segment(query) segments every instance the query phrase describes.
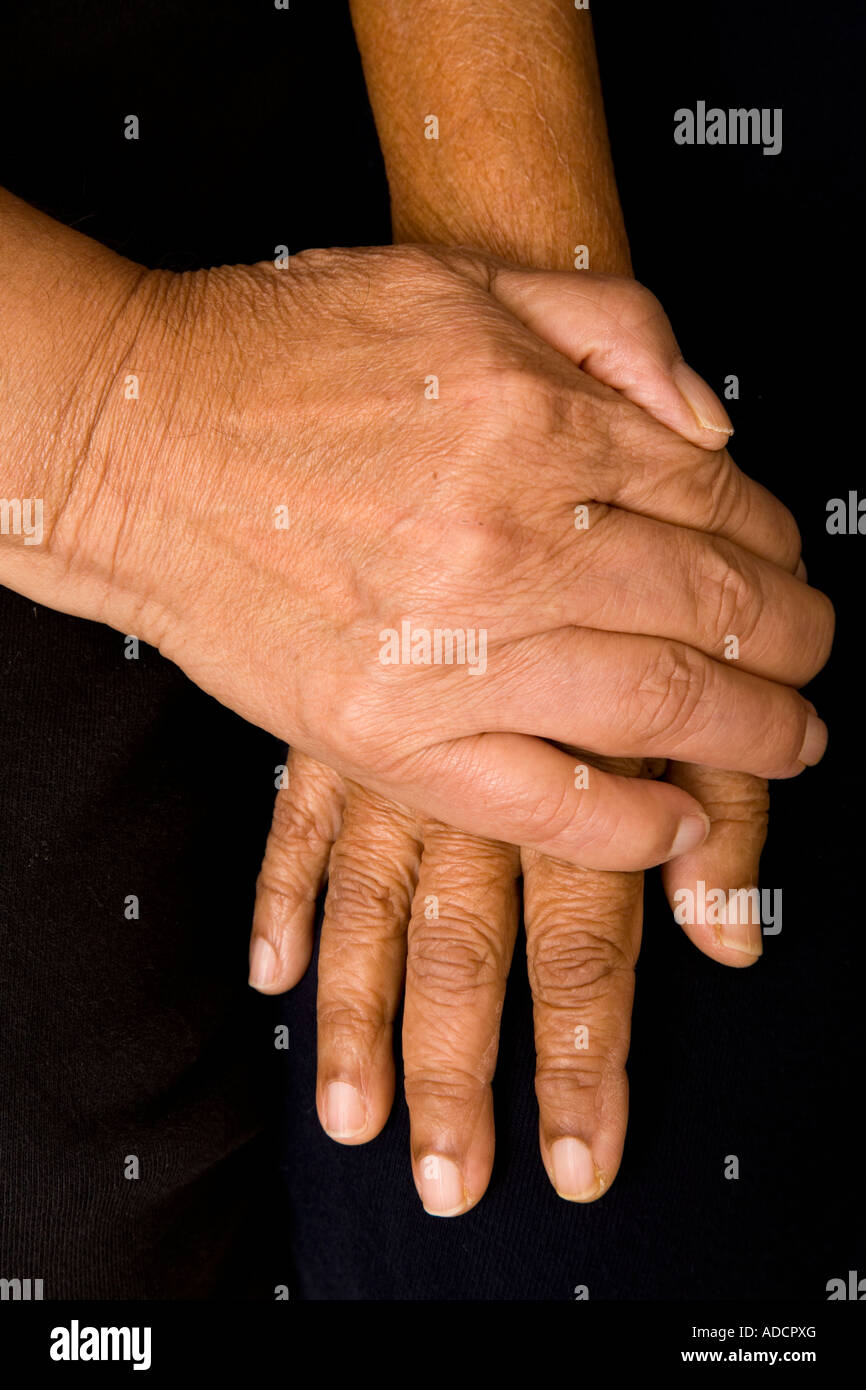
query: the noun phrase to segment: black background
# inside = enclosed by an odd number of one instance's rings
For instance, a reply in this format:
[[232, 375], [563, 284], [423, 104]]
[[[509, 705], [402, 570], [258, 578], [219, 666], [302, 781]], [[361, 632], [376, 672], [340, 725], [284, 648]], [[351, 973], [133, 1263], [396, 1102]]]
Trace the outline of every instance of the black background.
[[[2, 941], [4, 1276], [44, 1277], [47, 1296], [145, 1298], [253, 1293], [287, 1282], [294, 1298], [568, 1299], [584, 1283], [593, 1299], [824, 1298], [827, 1280], [866, 1268], [862, 1226], [861, 587], [863, 537], [826, 534], [827, 499], [864, 491], [858, 319], [862, 24], [851, 5], [759, 0], [746, 4], [593, 4], [593, 10], [614, 153], [637, 274], [665, 303], [687, 358], [719, 391], [728, 373], [739, 376], [741, 400], [731, 403], [737, 462], [783, 498], [799, 520], [810, 581], [833, 596], [840, 624], [833, 661], [808, 692], [831, 729], [831, 747], [821, 767], [776, 788], [762, 883], [783, 890], [784, 926], [754, 970], [730, 972], [700, 956], [677, 927], [651, 877], [629, 1068], [633, 1105], [622, 1173], [600, 1204], [573, 1208], [555, 1198], [537, 1154], [529, 999], [519, 947], [506, 1009], [497, 1086], [497, 1163], [488, 1195], [470, 1215], [447, 1223], [424, 1216], [410, 1179], [406, 1109], [399, 1103], [384, 1134], [367, 1148], [341, 1149], [320, 1132], [314, 1109], [314, 972], [280, 1005], [252, 997], [244, 984], [253, 887], [269, 820], [278, 747], [200, 693], [152, 650], [125, 662], [121, 636], [0, 593]], [[273, 257], [275, 245], [374, 244], [388, 240], [387, 193], [346, 6], [296, 0], [287, 14], [266, 3], [37, 3], [6, 5], [0, 31], [0, 183], [142, 263], [179, 268]], [[701, 99], [709, 105], [784, 108], [783, 152], [674, 145], [673, 111]], [[257, 1115], [279, 1104], [288, 1229]], [[130, 1151], [146, 1156], [141, 1184], [116, 1182], [117, 1163]], [[270, 1031], [279, 1017], [291, 1025], [277, 1079]], [[123, 898], [141, 895], [142, 921], [124, 922]], [[140, 141], [123, 139], [123, 118], [140, 116]], [[740, 1180], [723, 1179], [725, 1155], [740, 1156]]]

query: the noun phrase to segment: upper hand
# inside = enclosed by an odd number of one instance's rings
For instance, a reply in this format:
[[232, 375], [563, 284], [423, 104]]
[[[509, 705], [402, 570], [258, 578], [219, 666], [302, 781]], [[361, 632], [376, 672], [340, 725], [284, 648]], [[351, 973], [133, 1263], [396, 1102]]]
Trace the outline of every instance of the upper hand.
[[[373, 789], [462, 828], [596, 867], [639, 868], [696, 847], [708, 827], [697, 800], [678, 786], [625, 780], [596, 770], [578, 787], [574, 758], [550, 743], [576, 744], [598, 754], [674, 757], [764, 775], [791, 776], [823, 751], [823, 727], [795, 691], [827, 657], [832, 623], [827, 599], [791, 578], [800, 542], [790, 513], [736, 469], [725, 449], [712, 453], [671, 433], [631, 402], [644, 322], [660, 311], [650, 295], [627, 282], [514, 270], [480, 254], [397, 248], [298, 255], [288, 272], [261, 265], [146, 283], [148, 312], [129, 361], [141, 371], [141, 397], [104, 410], [57, 542], [69, 552], [75, 583], [89, 591], [82, 609], [155, 642], [198, 683], [248, 718]], [[384, 633], [411, 630], [487, 633], [485, 674], [461, 666], [383, 664]], [[673, 379], [678, 356], [672, 334], [649, 379], [658, 415], [690, 413]], [[602, 362], [622, 390], [605, 388], [589, 375]], [[729, 633], [740, 637], [739, 662], [720, 660]], [[589, 529], [575, 528], [577, 505], [585, 506]], [[438, 400], [424, 397], [430, 376], [438, 377]]]

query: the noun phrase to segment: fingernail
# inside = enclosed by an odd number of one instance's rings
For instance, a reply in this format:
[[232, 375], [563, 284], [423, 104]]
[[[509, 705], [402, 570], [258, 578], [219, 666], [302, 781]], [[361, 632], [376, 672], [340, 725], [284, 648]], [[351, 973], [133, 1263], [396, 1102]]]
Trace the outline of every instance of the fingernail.
[[678, 362], [674, 368], [672, 373], [675, 384], [692, 411], [701, 427], [729, 435], [734, 432], [729, 416], [708, 384], [692, 369], [684, 362]]
[[436, 1216], [453, 1216], [461, 1213], [466, 1208], [466, 1196], [461, 1169], [452, 1161], [437, 1155], [426, 1155], [419, 1164], [421, 1197], [424, 1209], [428, 1214]]
[[799, 761], [809, 766], [817, 764], [823, 756], [828, 742], [828, 730], [826, 724], [816, 715], [810, 712], [808, 716], [805, 738], [799, 754]]
[[689, 852], [704, 843], [710, 831], [711, 823], [707, 816], [690, 815], [682, 819], [679, 823], [676, 835], [670, 850], [670, 858]]
[[807, 570], [801, 557], [798, 563], [795, 573], [795, 577], [804, 582], [808, 582], [808, 575]]
[[278, 959], [276, 952], [268, 939], [258, 934], [252, 942], [250, 956], [249, 985], [260, 990], [267, 989], [274, 979], [277, 971]]
[[337, 1081], [328, 1084], [324, 1094], [325, 1130], [333, 1138], [346, 1138], [355, 1137], [365, 1129], [367, 1120], [366, 1111], [361, 1095], [355, 1087], [348, 1083]]
[[590, 1149], [585, 1143], [573, 1137], [557, 1139], [551, 1146], [551, 1156], [555, 1188], [559, 1196], [570, 1201], [587, 1200], [595, 1195], [599, 1186], [597, 1173]]
[[761, 923], [747, 921], [734, 923], [723, 922], [720, 928], [720, 939], [723, 946], [754, 958], [761, 956], [763, 952], [763, 937]]

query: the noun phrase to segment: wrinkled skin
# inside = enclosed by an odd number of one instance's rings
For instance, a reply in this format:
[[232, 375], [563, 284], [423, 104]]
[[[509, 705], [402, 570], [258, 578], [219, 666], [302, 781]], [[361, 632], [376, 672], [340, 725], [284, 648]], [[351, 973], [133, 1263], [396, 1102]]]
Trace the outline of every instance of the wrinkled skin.
[[[259, 885], [252, 948], [252, 983], [271, 992], [290, 987], [305, 970], [311, 949], [313, 903], [326, 871], [329, 877], [319, 962], [319, 1113], [327, 1132], [344, 1143], [366, 1142], [382, 1129], [393, 1099], [394, 1081], [391, 1029], [406, 977], [403, 1049], [415, 1182], [429, 1212], [452, 1215], [470, 1209], [487, 1186], [493, 1157], [491, 1082], [498, 1045], [498, 1025], [518, 920], [517, 874], [522, 873], [530, 977], [535, 1005], [541, 1156], [559, 1194], [572, 1200], [591, 1200], [607, 1189], [619, 1166], [627, 1117], [626, 1075], [634, 967], [640, 943], [642, 885], [639, 873], [593, 873], [536, 852], [470, 837], [385, 800], [299, 753], [291, 753], [288, 787], [280, 791]], [[759, 778], [676, 764], [668, 774], [702, 800], [713, 824], [709, 841], [690, 857], [679, 857], [665, 866], [668, 894], [706, 874], [712, 883], [755, 883], [767, 817], [767, 784]], [[698, 922], [685, 928], [702, 951], [729, 965], [751, 965], [761, 952], [760, 926]], [[648, 357], [631, 360], [631, 395], [662, 419], [666, 399], [654, 393], [650, 361], [664, 358], [673, 339], [659, 309], [640, 323]], [[621, 346], [621, 309], [594, 368], [601, 379], [617, 384], [612, 362]], [[620, 760], [605, 765], [620, 775], [657, 775], [665, 764]], [[685, 433], [694, 430], [694, 419], [672, 413], [666, 422]], [[623, 307], [644, 292], [617, 284]], [[722, 441], [699, 435], [695, 442], [717, 449]], [[584, 277], [588, 295], [594, 293], [593, 277]]]
[[[679, 787], [594, 773], [577, 790], [574, 758], [551, 741], [605, 755], [672, 757], [764, 776], [793, 776], [822, 751], [824, 732], [796, 691], [826, 659], [833, 624], [827, 599], [792, 578], [800, 552], [796, 525], [780, 503], [737, 471], [726, 450], [710, 452], [673, 434], [630, 400], [588, 375], [605, 348], [578, 351], [583, 371], [558, 350], [574, 342], [586, 292], [572, 276], [516, 271], [476, 254], [395, 248], [303, 254], [284, 273], [267, 266], [145, 280], [136, 298], [144, 307], [134, 358], [150, 388], [132, 409], [116, 399], [99, 421], [56, 540], [80, 608], [154, 642], [199, 684], [246, 717], [371, 789], [466, 831], [530, 847], [588, 867], [627, 870], [658, 863], [703, 842], [708, 825], [696, 800]], [[382, 665], [381, 632], [411, 624], [488, 632], [487, 670], [474, 677], [464, 666]], [[738, 669], [719, 659], [728, 632], [742, 634]], [[638, 323], [652, 297], [630, 285]], [[436, 368], [440, 400], [425, 400], [424, 382]], [[573, 526], [577, 504], [587, 505], [588, 530]], [[611, 366], [629, 378], [628, 358]], [[287, 528], [273, 521], [282, 504]]]

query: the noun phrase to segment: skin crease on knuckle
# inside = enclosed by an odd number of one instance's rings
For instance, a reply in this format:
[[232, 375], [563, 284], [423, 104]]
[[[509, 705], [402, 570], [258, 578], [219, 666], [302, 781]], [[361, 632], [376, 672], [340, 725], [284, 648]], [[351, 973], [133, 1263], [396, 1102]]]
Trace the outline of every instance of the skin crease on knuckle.
[[289, 791], [276, 800], [271, 830], [275, 845], [274, 861], [288, 852], [301, 853], [305, 850], [318, 850], [323, 844], [332, 842], [339, 830], [338, 816], [324, 814], [320, 804], [311, 805], [309, 799], [301, 796], [295, 797]]
[[[745, 573], [741, 565], [748, 565], [748, 557], [736, 554], [734, 547], [715, 542], [701, 552], [701, 570], [695, 589], [700, 605], [710, 624], [706, 633], [707, 651], [711, 656], [722, 657], [728, 634], [736, 634], [744, 657], [749, 653], [750, 644], [761, 616], [762, 600], [757, 572]], [[749, 669], [748, 661], [743, 659], [743, 669]]]
[[637, 742], [663, 745], [668, 740], [675, 740], [687, 733], [700, 733], [701, 718], [697, 714], [708, 691], [710, 665], [689, 647], [676, 641], [663, 640], [653, 646], [645, 671], [635, 691], [623, 694], [629, 699], [633, 715], [629, 721]]
[[[753, 670], [766, 655], [754, 639], [767, 607], [762, 590], [761, 570], [749, 554], [728, 541], [715, 538], [702, 552], [702, 568], [695, 587], [708, 614], [717, 618], [707, 635], [714, 647], [712, 654], [718, 658], [723, 651], [727, 634], [735, 634], [739, 640], [741, 669]], [[832, 641], [832, 604], [813, 589], [808, 609], [802, 613], [798, 631], [797, 658], [799, 665], [797, 685], [804, 683], [820, 670], [829, 654], [828, 636]], [[765, 638], [769, 643], [770, 633], [766, 630]]]
[[482, 919], [452, 918], [443, 917], [435, 923], [436, 931], [431, 931], [429, 923], [413, 932], [410, 941], [407, 985], [422, 998], [434, 1003], [456, 1000], [464, 996], [472, 997], [489, 988], [494, 988], [502, 981], [505, 971], [502, 947], [496, 928]]
[[379, 1037], [383, 1030], [391, 1026], [393, 1019], [387, 996], [367, 982], [344, 972], [341, 978], [339, 995], [325, 995], [320, 992], [317, 1005], [317, 1019], [320, 1038], [327, 1034], [330, 1051], [340, 1056], [345, 1066], [351, 1060], [366, 1058], [370, 1040]]
[[[281, 909], [297, 907], [301, 903], [314, 903], [317, 895], [317, 888], [314, 884], [307, 885], [302, 866], [295, 861], [289, 861], [280, 856], [266, 854], [257, 879], [256, 890], [260, 908], [266, 897], [282, 900]], [[270, 940], [273, 935], [272, 931], [267, 933]], [[281, 944], [272, 940], [271, 945]]]
[[438, 1042], [433, 1054], [436, 1058], [435, 1070], [426, 1065], [411, 1066], [407, 1063], [404, 1081], [404, 1094], [414, 1125], [418, 1123], [418, 1117], [423, 1114], [427, 1125], [437, 1131], [437, 1147], [440, 1152], [457, 1151], [470, 1147], [477, 1131], [486, 1118], [486, 1107], [493, 1070], [480, 1065], [477, 1070], [467, 1067], [460, 1048], [449, 1051], [450, 1044]]
[[524, 810], [528, 838], [541, 848], [567, 833], [576, 821], [581, 824], [586, 820], [583, 805], [575, 803], [572, 787], [567, 783], [547, 790], [544, 799], [536, 801], [526, 808], [514, 808]]
[[[699, 769], [701, 802], [714, 825], [725, 823], [754, 824], [767, 821], [770, 802], [768, 782], [763, 779], [703, 767]], [[668, 779], [689, 789], [695, 784], [694, 770], [688, 769], [682, 771], [675, 764]]]
[[556, 930], [536, 931], [528, 949], [528, 964], [533, 994], [538, 1005], [560, 1009], [581, 1006], [604, 997], [613, 976], [623, 975], [632, 978], [636, 958], [616, 943], [612, 936], [603, 934], [598, 928], [576, 923]]
[[338, 841], [332, 856], [329, 884], [329, 907], [332, 920], [339, 923], [341, 938], [351, 953], [353, 939], [355, 944], [372, 939], [390, 940], [400, 931], [408, 917], [414, 885], [414, 874], [405, 870], [402, 864], [390, 865], [388, 881], [382, 877], [381, 859], [369, 859], [369, 847], [365, 847], [363, 858], [348, 844]]

